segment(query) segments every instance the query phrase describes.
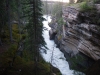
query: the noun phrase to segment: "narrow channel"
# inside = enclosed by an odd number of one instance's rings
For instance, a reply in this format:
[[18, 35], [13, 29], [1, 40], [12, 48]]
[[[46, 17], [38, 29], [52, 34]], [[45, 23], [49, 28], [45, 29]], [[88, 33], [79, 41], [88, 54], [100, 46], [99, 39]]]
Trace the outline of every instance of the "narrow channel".
[[[69, 69], [69, 65], [67, 61], [66, 62], [66, 58], [65, 58], [63, 53], [57, 48], [56, 47], [56, 46], [53, 40], [49, 40], [49, 34], [50, 26], [49, 28], [48, 24], [51, 20], [50, 16], [46, 17], [48, 16], [44, 16], [44, 18], [45, 18], [48, 20], [43, 22], [44, 26], [45, 27], [49, 30], [45, 30], [43, 33], [43, 36], [45, 40], [45, 41], [47, 44], [48, 49], [46, 51], [47, 53], [46, 54], [43, 52], [41, 53], [45, 61], [49, 62], [50, 63], [55, 67], [59, 69], [62, 74], [63, 75], [73, 75], [73, 70], [71, 70]], [[41, 49], [41, 51], [42, 51], [42, 50]]]

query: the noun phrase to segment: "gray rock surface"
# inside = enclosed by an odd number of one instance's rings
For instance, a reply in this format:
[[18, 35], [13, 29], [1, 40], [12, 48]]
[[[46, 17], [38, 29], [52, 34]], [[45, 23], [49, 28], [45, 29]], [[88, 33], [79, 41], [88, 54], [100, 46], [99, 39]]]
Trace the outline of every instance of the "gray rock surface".
[[[49, 25], [51, 28], [50, 32], [49, 30], [50, 36], [50, 37], [54, 37], [51, 39], [54, 39], [55, 42], [62, 52], [64, 52], [66, 59], [67, 60], [69, 61], [70, 67], [72, 67], [72, 61], [71, 63], [70, 59], [76, 60], [78, 67], [80, 64], [80, 68], [79, 69], [83, 67], [88, 67], [93, 63], [99, 59], [100, 59], [100, 37], [99, 39], [100, 33], [100, 29], [99, 25], [95, 24], [90, 24], [93, 22], [89, 22], [92, 20], [88, 20], [87, 15], [82, 13], [78, 10], [74, 8], [70, 7], [66, 7], [68, 8], [63, 9], [63, 13], [62, 18], [63, 16], [63, 20], [65, 23], [65, 25], [59, 25], [56, 23], [56, 19], [50, 24]], [[81, 58], [83, 60], [79, 62], [78, 61], [79, 59], [77, 58]], [[82, 16], [83, 14], [85, 18], [81, 18], [78, 16]], [[96, 9], [99, 9], [99, 6], [97, 6], [98, 8]], [[81, 19], [85, 21], [83, 21], [79, 20]]]

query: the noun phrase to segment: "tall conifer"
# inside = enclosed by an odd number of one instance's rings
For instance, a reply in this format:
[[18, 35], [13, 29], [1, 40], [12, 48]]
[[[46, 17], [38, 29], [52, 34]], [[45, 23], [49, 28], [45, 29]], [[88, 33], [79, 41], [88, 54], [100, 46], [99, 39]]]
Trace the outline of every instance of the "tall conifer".
[[42, 2], [39, 0], [32, 0], [28, 1], [28, 0], [25, 2], [23, 3], [27, 5], [24, 5], [28, 8], [24, 8], [25, 17], [27, 18], [27, 26], [26, 27], [28, 36], [27, 39], [28, 45], [27, 43], [27, 48], [30, 52], [33, 58], [32, 59], [37, 62], [39, 61], [39, 50], [44, 47], [45, 47], [45, 43], [46, 44], [42, 35], [43, 29], [43, 23], [42, 23], [44, 19], [43, 17], [42, 10]]

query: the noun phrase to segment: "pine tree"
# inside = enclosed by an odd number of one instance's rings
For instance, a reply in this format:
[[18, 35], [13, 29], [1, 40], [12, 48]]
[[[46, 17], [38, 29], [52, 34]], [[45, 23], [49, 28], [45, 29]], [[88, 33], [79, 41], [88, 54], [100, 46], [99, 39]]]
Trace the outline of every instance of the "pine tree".
[[45, 45], [46, 44], [42, 35], [43, 31], [43, 23], [42, 23], [44, 19], [42, 13], [42, 7], [41, 9], [42, 5], [42, 4], [40, 0], [32, 0], [28, 1], [24, 2], [24, 3], [27, 8], [24, 8], [24, 10], [26, 14], [25, 14], [27, 22], [27, 23], [26, 27], [28, 36], [27, 37], [27, 41], [28, 45], [27, 43], [27, 48], [29, 51], [31, 55], [32, 59], [35, 63], [35, 75], [37, 75], [38, 68], [37, 67], [38, 64], [40, 59], [39, 60], [40, 54], [40, 49], [44, 47], [46, 48]]
[[6, 5], [5, 0], [0, 0], [0, 45], [2, 45], [2, 41], [1, 43], [2, 38], [1, 38], [3, 34], [2, 30], [3, 32], [4, 30], [5, 25], [6, 26], [7, 17], [6, 12]]
[[27, 13], [25, 15], [27, 22], [27, 26], [26, 27], [28, 36], [27, 39], [28, 40], [27, 43], [28, 41], [27, 48], [30, 52], [33, 58], [32, 59], [36, 62], [40, 61], [39, 60], [39, 50], [44, 46], [45, 47], [46, 42], [45, 44], [44, 39], [42, 35], [43, 29], [43, 23], [42, 23], [44, 19], [42, 13], [42, 7], [41, 9], [42, 5], [42, 4], [40, 0], [29, 0], [31, 1], [27, 1], [23, 3], [27, 5], [24, 5], [28, 8], [24, 8], [24, 12]]
[[10, 4], [10, 0], [6, 0], [6, 5], [7, 11], [8, 23], [9, 31], [10, 39], [11, 43], [13, 40], [12, 35], [12, 31], [11, 18], [11, 13], [10, 15], [11, 9]]

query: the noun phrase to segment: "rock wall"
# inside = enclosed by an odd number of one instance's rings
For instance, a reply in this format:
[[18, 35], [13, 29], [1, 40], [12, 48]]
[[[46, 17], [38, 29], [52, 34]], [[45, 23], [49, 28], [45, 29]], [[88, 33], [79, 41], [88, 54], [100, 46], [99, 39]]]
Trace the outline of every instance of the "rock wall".
[[[69, 61], [70, 68], [73, 68], [73, 64], [75, 69], [75, 66], [78, 70], [84, 68], [84, 69], [90, 66], [95, 62], [93, 61], [98, 61], [96, 60], [100, 59], [100, 37], [99, 39], [100, 33], [100, 26], [98, 24], [100, 23], [96, 23], [92, 21], [94, 20], [90, 18], [94, 15], [93, 14], [85, 12], [86, 13], [81, 12], [77, 9], [73, 7], [68, 7], [64, 9], [63, 10], [63, 16], [62, 14], [63, 20], [66, 23], [63, 25], [58, 25], [53, 19], [53, 23], [49, 24], [49, 25], [51, 28], [50, 32], [49, 30], [50, 38], [50, 39], [54, 39], [56, 44], [57, 44], [57, 48], [58, 46], [63, 53], [64, 51], [65, 56], [67, 60], [68, 61]], [[94, 17], [98, 16], [98, 14], [96, 14]], [[75, 62], [78, 66], [74, 65]], [[97, 4], [96, 7], [99, 7]], [[100, 12], [96, 12], [98, 13]]]

